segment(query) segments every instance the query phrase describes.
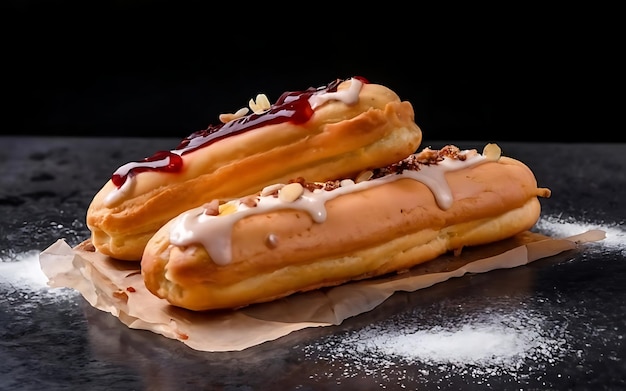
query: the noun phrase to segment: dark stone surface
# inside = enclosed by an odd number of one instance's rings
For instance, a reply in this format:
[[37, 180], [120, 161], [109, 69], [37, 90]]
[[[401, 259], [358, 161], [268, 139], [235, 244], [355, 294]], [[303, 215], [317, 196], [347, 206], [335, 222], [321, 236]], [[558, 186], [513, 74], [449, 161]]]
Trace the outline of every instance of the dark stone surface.
[[[622, 389], [626, 388], [626, 256], [624, 246], [613, 247], [596, 244], [522, 267], [455, 279], [412, 294], [397, 294], [374, 311], [348, 320], [340, 326], [304, 330], [242, 352], [208, 353], [194, 351], [179, 343], [149, 332], [131, 330], [110, 315], [92, 308], [78, 295], [60, 301], [44, 294], [26, 294], [17, 287], [0, 286], [0, 390], [54, 390], [77, 389], [102, 390], [154, 390], [212, 389], [233, 390], [280, 389], [316, 390], [323, 389], [580, 389]], [[0, 255], [4, 263], [27, 251], [42, 251], [61, 237], [74, 246], [89, 236], [84, 220], [89, 201], [119, 165], [151, 155], [156, 150], [174, 148], [180, 139], [24, 137], [1, 137], [0, 142]], [[354, 368], [355, 358], [336, 356], [333, 363], [323, 359], [324, 349], [313, 354], [306, 347], [323, 346], [349, 332], [386, 321], [403, 322], [418, 329], [453, 322], [485, 312], [514, 312], [519, 310], [532, 311], [547, 319], [546, 328], [565, 329], [567, 346], [562, 355], [551, 361], [527, 359], [515, 375], [472, 376], [464, 371], [419, 363], [397, 363], [392, 369], [372, 362], [370, 368]], [[622, 229], [626, 216], [624, 197], [626, 186], [626, 144], [509, 143], [500, 143], [504, 154], [522, 160], [534, 170], [540, 185], [552, 189], [552, 197], [542, 201], [544, 215]], [[462, 148], [481, 147], [484, 143], [455, 143]], [[443, 142], [424, 140], [423, 146], [441, 147]]]

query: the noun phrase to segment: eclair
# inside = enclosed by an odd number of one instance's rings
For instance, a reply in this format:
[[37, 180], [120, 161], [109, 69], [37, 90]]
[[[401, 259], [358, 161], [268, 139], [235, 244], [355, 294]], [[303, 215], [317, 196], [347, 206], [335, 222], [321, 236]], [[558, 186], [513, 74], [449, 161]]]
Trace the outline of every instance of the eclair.
[[178, 215], [158, 230], [146, 245], [141, 264], [143, 279], [149, 291], [173, 305], [195, 311], [234, 309], [278, 299], [296, 293], [342, 284], [347, 282], [402, 272], [451, 251], [457, 252], [468, 246], [487, 244], [508, 238], [531, 228], [540, 216], [540, 197], [550, 197], [550, 189], [539, 187], [531, 169], [520, 161], [504, 156], [497, 144], [488, 144], [481, 153], [448, 145], [438, 150], [425, 148], [389, 165], [324, 181], [312, 181], [305, 177], [296, 177], [289, 181], [268, 186], [253, 194], [224, 202], [216, 199]]
[[160, 151], [140, 161], [132, 162], [119, 167], [93, 199], [88, 209], [86, 219], [92, 242], [98, 252], [121, 260], [140, 261], [148, 240], [167, 222], [184, 211], [198, 207], [210, 200], [226, 201], [257, 192], [269, 185], [288, 181], [292, 178], [303, 177], [310, 181], [323, 182], [335, 178], [353, 176], [360, 172], [394, 163], [415, 152], [422, 141], [421, 129], [415, 124], [413, 106], [388, 88], [359, 77], [336, 81], [322, 87], [284, 93], [272, 105], [264, 94], [249, 101], [252, 112], [245, 108], [235, 113], [221, 116], [221, 123], [191, 134], [170, 151]]

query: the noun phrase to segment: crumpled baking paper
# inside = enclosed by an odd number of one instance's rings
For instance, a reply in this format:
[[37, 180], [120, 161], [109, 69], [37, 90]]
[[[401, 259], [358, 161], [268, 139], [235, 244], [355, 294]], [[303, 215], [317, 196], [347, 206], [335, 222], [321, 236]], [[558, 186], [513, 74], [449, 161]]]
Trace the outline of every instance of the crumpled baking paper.
[[579, 244], [605, 239], [605, 231], [591, 230], [569, 238], [555, 239], [527, 231], [507, 240], [484, 246], [463, 249], [459, 255], [448, 254], [417, 266], [406, 272], [383, 278], [377, 278], [349, 283], [334, 287], [298, 294], [268, 303], [258, 304], [232, 311], [195, 312], [175, 307], [151, 294], [144, 285], [139, 263], [116, 260], [93, 251], [89, 239], [72, 249], [64, 240], [59, 240], [39, 254], [41, 269], [48, 278], [48, 286], [74, 288], [94, 307], [113, 315], [130, 328], [148, 330], [179, 341], [196, 350], [213, 352], [238, 351], [270, 341], [304, 328], [337, 325], [347, 318], [372, 310], [397, 291], [412, 292], [469, 273], [482, 273], [497, 269], [517, 267], [576, 248]]

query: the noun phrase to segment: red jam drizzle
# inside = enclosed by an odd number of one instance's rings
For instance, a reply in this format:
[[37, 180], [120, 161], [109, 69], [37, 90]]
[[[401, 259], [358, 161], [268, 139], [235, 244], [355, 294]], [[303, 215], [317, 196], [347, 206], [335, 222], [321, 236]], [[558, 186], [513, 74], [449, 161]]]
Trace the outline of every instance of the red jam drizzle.
[[[323, 87], [315, 88], [311, 87], [303, 91], [284, 92], [277, 101], [266, 111], [259, 114], [253, 113], [231, 121], [217, 125], [211, 125], [206, 129], [193, 133], [181, 141], [179, 145], [172, 151], [158, 151], [153, 155], [138, 162], [131, 163], [132, 168], [126, 171], [118, 169], [111, 177], [113, 184], [119, 188], [125, 183], [128, 177], [145, 171], [178, 172], [182, 170], [183, 162], [181, 156], [199, 149], [231, 136], [258, 128], [263, 126], [288, 122], [299, 124], [307, 122], [312, 116], [314, 111], [310, 104], [309, 99], [315, 94], [336, 92], [338, 85], [344, 80], [338, 79]], [[367, 84], [368, 80], [358, 75], [353, 78]], [[169, 159], [167, 164], [157, 164], [154, 162], [162, 162]]]
[[[181, 156], [170, 151], [158, 151], [150, 157], [144, 159], [124, 174], [113, 173], [111, 180], [116, 187], [121, 187], [125, 182], [128, 176], [137, 174], [141, 172], [150, 171], [173, 172], [177, 172], [182, 169], [183, 161]], [[155, 166], [151, 166], [150, 163], [164, 161], [168, 158], [168, 163], [165, 165], [157, 167]]]

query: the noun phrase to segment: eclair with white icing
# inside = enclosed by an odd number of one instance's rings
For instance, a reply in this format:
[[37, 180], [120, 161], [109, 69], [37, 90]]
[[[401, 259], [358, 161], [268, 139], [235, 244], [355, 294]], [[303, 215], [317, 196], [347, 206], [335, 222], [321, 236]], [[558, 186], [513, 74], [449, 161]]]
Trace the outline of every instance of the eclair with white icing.
[[325, 181], [393, 163], [415, 152], [421, 143], [422, 133], [415, 121], [412, 105], [385, 86], [371, 83], [359, 77], [331, 82], [326, 86], [295, 92], [286, 92], [272, 105], [263, 94], [250, 101], [251, 114], [243, 109], [234, 114], [221, 116], [223, 123], [192, 134], [171, 151], [161, 151], [146, 159], [124, 165], [116, 170], [111, 178], [95, 196], [87, 211], [87, 224], [92, 233], [91, 241], [100, 253], [122, 260], [139, 261], [146, 244], [155, 232], [176, 215], [203, 204], [212, 199], [227, 200], [254, 193], [266, 186], [302, 176], [312, 181]]
[[214, 201], [185, 212], [170, 221], [151, 238], [144, 252], [141, 267], [146, 286], [152, 293], [176, 306], [196, 311], [237, 308], [277, 299], [296, 293], [403, 271], [450, 251], [460, 251], [463, 247], [487, 244], [513, 236], [531, 228], [540, 216], [540, 197], [550, 197], [550, 190], [538, 187], [534, 173], [520, 161], [502, 156], [498, 145], [488, 144], [482, 153], [449, 145], [439, 150], [425, 149], [389, 166], [326, 182], [310, 182], [304, 178], [296, 178], [288, 183], [270, 186], [253, 195], [225, 202]]

